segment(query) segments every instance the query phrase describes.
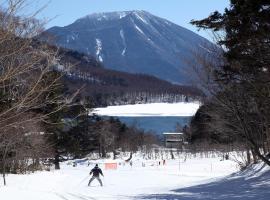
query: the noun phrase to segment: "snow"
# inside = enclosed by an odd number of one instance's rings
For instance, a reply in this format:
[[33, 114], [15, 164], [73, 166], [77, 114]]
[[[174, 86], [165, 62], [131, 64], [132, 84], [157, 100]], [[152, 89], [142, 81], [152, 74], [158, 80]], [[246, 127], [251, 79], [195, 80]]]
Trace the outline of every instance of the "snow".
[[102, 43], [100, 39], [96, 39], [96, 41], [97, 49], [96, 54], [99, 55], [102, 49]]
[[138, 12], [135, 12], [135, 16], [140, 20], [146, 24], [148, 24], [148, 23], [144, 18], [140, 16]]
[[180, 102], [182, 103], [171, 103], [173, 104], [165, 103], [160, 103], [144, 104], [126, 105], [114, 106], [110, 106], [103, 108], [97, 108], [92, 111], [92, 113], [94, 113], [98, 115], [107, 116], [193, 116], [196, 112], [198, 109], [200, 105], [198, 102], [190, 103], [186, 103]]
[[261, 9], [258, 11], [261, 12], [267, 10], [269, 10], [270, 9], [270, 5], [262, 5]]
[[60, 71], [64, 71], [65, 69], [65, 67], [63, 65], [59, 64], [57, 64], [56, 67], [57, 70]]
[[[244, 172], [237, 172], [238, 168], [234, 161], [226, 160], [222, 160], [221, 157], [208, 158], [194, 157], [192, 155], [185, 157], [184, 153], [174, 160], [167, 160], [164, 166], [161, 160], [144, 160], [141, 156], [135, 156], [131, 159], [133, 163], [132, 167], [122, 159], [112, 160], [92, 160], [89, 167], [86, 160], [79, 160], [76, 168], [68, 162], [61, 164], [61, 170], [55, 171], [46, 171], [23, 175], [8, 175], [7, 180], [8, 185], [4, 188], [0, 182], [0, 195], [2, 200], [15, 200], [19, 199], [28, 200], [76, 200], [80, 199], [85, 200], [91, 199], [98, 200], [109, 199], [107, 200], [156, 199], [177, 199], [190, 200], [209, 199], [226, 200], [233, 199], [242, 200], [246, 199], [251, 200], [267, 200], [270, 194], [269, 188], [270, 184], [270, 168], [266, 167], [262, 164], [257, 165]], [[97, 162], [103, 171], [105, 177], [101, 178], [105, 186], [101, 188], [96, 180], [92, 183], [91, 187], [87, 186], [89, 178], [88, 174], [91, 169]], [[118, 170], [104, 170], [104, 163], [118, 162]], [[161, 161], [161, 166], [157, 163]]]
[[78, 38], [78, 34], [74, 33], [71, 34], [66, 36], [66, 43], [68, 43], [69, 44], [71, 40], [73, 41], [77, 39]]
[[168, 25], [170, 25], [171, 27], [172, 23], [166, 20], [164, 22]]
[[103, 59], [101, 55], [102, 47], [102, 43], [100, 39], [96, 39], [96, 55], [99, 61], [102, 62], [103, 62]]
[[99, 13], [96, 13], [86, 16], [91, 19], [93, 17], [97, 17], [95, 18], [99, 21], [105, 20], [108, 20], [108, 18], [105, 14]]
[[125, 12], [118, 12], [119, 18], [121, 19], [127, 16], [127, 13]]
[[135, 23], [134, 26], [140, 33], [144, 35], [144, 33]]
[[121, 55], [124, 56], [125, 56], [126, 51], [127, 47], [126, 43], [123, 29], [121, 29], [120, 32], [120, 36], [122, 40], [124, 46], [124, 50], [123, 48]]
[[101, 63], [102, 61], [103, 63], [103, 59], [101, 55], [100, 56], [99, 54], [98, 59]]
[[163, 135], [183, 135], [183, 133], [178, 133], [168, 132], [164, 132]]

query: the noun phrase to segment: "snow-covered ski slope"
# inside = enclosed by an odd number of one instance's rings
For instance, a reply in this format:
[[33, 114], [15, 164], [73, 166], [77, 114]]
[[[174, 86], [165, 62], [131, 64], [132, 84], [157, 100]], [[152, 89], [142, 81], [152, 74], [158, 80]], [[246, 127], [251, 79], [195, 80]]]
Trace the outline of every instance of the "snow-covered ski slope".
[[105, 116], [193, 116], [196, 112], [200, 106], [199, 102], [195, 102], [189, 103], [179, 102], [181, 103], [158, 103], [144, 104], [126, 105], [114, 106], [110, 106], [103, 108], [97, 108], [92, 111], [92, 113]]
[[[242, 200], [269, 200], [270, 194], [270, 176], [269, 169], [260, 164], [244, 172], [232, 174], [237, 171], [236, 163], [228, 160], [222, 161], [218, 158], [188, 158], [185, 162], [183, 158], [172, 160], [166, 160], [166, 166], [158, 165], [158, 160], [143, 160], [139, 158], [133, 158], [133, 163], [132, 167], [127, 163], [123, 166], [124, 160], [116, 160], [120, 164], [117, 170], [105, 170], [103, 163], [113, 161], [98, 160], [92, 161], [91, 165], [87, 167], [87, 162], [81, 162], [75, 167], [66, 163], [61, 164], [62, 169], [58, 171], [42, 172], [37, 172], [33, 174], [21, 175], [8, 175], [7, 180], [8, 185], [4, 187], [0, 184], [0, 200], [106, 200], [153, 199], [168, 199], [191, 200], [206, 200], [210, 199], [221, 200], [229, 200], [233, 199]], [[96, 179], [91, 187], [87, 186], [89, 178], [88, 173], [95, 163], [99, 163], [106, 177], [101, 179], [104, 183], [104, 187], [100, 187]], [[141, 166], [144, 161], [145, 167]]]

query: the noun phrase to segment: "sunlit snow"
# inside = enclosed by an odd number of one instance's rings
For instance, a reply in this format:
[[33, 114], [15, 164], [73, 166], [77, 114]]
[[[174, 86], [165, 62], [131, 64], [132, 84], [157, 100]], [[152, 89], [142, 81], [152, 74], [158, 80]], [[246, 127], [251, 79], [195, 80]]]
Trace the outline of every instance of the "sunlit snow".
[[135, 23], [135, 28], [142, 34], [144, 35], [144, 33]]
[[[162, 158], [167, 160], [164, 166], [161, 159], [156, 160], [150, 159], [146, 160], [141, 157], [135, 156], [132, 159], [133, 163], [132, 167], [125, 160], [128, 156], [124, 158], [115, 160], [93, 160], [88, 164], [87, 160], [78, 163], [77, 167], [73, 167], [71, 162], [61, 163], [61, 170], [47, 172], [45, 171], [22, 175], [17, 175], [11, 174], [7, 176], [7, 185], [5, 188], [0, 181], [0, 194], [1, 200], [80, 200], [113, 200], [117, 199], [121, 200], [144, 199], [152, 200], [157, 199], [202, 200], [212, 199], [221, 200], [243, 200], [247, 199], [252, 200], [265, 200], [269, 199], [269, 176], [270, 178], [269, 168], [265, 167], [261, 164], [255, 166], [246, 171], [231, 175], [239, 169], [234, 161], [228, 160], [222, 160], [222, 156], [205, 158], [195, 157], [183, 153], [174, 160], [168, 160], [164, 154]], [[89, 172], [97, 162], [103, 171], [104, 175], [101, 179], [105, 185], [101, 188], [96, 180], [88, 188]], [[117, 170], [104, 170], [104, 163], [117, 163]]]
[[195, 114], [199, 107], [199, 103], [198, 102], [192, 103], [186, 103], [180, 102], [182, 103], [175, 103], [171, 104], [167, 103], [161, 103], [143, 104], [129, 105], [111, 106], [104, 108], [97, 108], [92, 111], [92, 113], [95, 113], [99, 115], [108, 116], [192, 116]]
[[146, 24], [148, 24], [148, 22], [136, 12], [135, 14], [138, 19], [139, 19]]

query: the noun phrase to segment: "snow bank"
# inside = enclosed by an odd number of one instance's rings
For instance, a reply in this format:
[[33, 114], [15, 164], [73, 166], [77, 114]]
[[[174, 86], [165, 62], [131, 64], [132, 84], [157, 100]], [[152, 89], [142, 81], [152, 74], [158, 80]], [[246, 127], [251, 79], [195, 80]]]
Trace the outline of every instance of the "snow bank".
[[103, 108], [97, 108], [92, 111], [92, 115], [94, 113], [98, 115], [105, 116], [193, 116], [196, 112], [198, 109], [200, 105], [198, 102], [190, 103], [186, 103], [180, 102], [182, 103], [175, 103], [171, 104], [167, 103], [163, 103], [143, 104], [129, 105], [111, 106]]

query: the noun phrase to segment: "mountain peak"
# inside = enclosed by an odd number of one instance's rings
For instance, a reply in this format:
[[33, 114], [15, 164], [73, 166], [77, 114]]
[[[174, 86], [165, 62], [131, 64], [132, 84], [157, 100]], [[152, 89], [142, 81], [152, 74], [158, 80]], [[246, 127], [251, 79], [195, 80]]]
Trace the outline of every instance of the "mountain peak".
[[88, 15], [65, 27], [55, 27], [46, 31], [56, 37], [55, 45], [75, 50], [86, 54], [95, 56], [97, 60], [103, 63], [105, 67], [116, 70], [134, 73], [142, 73], [156, 76], [162, 79], [170, 81], [174, 83], [186, 83], [188, 78], [186, 75], [189, 67], [187, 60], [194, 60], [194, 50], [205, 51], [204, 44], [209, 44], [209, 42], [192, 32], [169, 21], [151, 14], [146, 11], [140, 10], [127, 11], [100, 13], [96, 13]]
[[89, 19], [91, 20], [96, 19], [97, 21], [108, 20], [114, 20], [121, 19], [127, 16], [132, 15], [138, 16], [142, 18], [143, 17], [150, 14], [149, 12], [142, 10], [134, 10], [130, 11], [121, 11], [109, 12], [93, 13], [83, 17], [78, 20]]

